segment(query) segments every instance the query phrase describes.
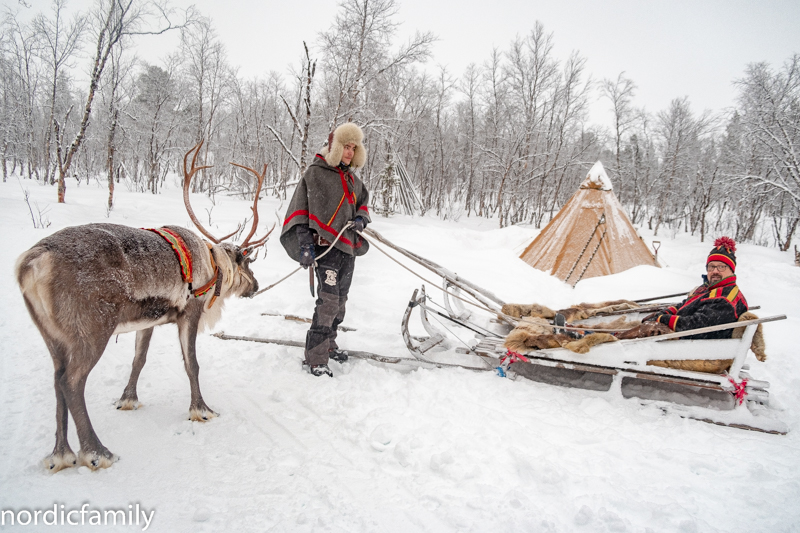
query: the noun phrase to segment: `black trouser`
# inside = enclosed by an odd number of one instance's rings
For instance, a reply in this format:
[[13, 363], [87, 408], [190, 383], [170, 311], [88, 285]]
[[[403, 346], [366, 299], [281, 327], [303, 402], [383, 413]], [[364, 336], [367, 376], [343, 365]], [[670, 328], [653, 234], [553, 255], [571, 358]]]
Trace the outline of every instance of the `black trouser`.
[[[316, 272], [317, 282], [317, 300], [311, 326], [306, 336], [305, 360], [308, 365], [328, 364], [329, 350], [336, 350], [338, 346], [335, 341], [339, 324], [343, 321], [345, 314], [345, 308], [354, 270], [355, 257], [334, 248], [318, 261]], [[317, 257], [329, 248], [317, 246], [316, 251]]]

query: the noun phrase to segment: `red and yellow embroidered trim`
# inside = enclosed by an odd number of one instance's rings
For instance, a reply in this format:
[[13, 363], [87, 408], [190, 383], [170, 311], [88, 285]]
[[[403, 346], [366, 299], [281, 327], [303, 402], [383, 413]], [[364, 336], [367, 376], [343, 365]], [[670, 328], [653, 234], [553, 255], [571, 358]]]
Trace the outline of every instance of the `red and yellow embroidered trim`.
[[142, 228], [148, 231], [151, 231], [159, 235], [167, 241], [175, 253], [180, 265], [182, 277], [183, 281], [189, 284], [189, 291], [196, 298], [204, 295], [213, 287], [216, 289], [209, 302], [208, 308], [213, 306], [215, 299], [220, 295], [221, 289], [222, 275], [221, 271], [216, 264], [210, 243], [206, 243], [208, 248], [212, 266], [214, 271], [212, 278], [203, 286], [195, 290], [192, 289], [193, 273], [191, 252], [186, 244], [178, 234], [166, 228]]
[[158, 234], [168, 242], [175, 253], [180, 265], [182, 277], [183, 281], [190, 284], [193, 282], [193, 274], [191, 254], [186, 244], [178, 234], [166, 228], [143, 228]]

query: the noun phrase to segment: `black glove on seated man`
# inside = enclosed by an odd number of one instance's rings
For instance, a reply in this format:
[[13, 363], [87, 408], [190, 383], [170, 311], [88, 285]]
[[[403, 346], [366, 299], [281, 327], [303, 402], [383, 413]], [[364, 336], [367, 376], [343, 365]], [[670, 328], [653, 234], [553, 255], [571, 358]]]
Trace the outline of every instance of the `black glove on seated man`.
[[653, 321], [653, 322], [657, 320], [658, 315], [662, 314], [664, 312], [662, 311], [658, 311], [645, 316], [641, 321], [642, 323], [647, 322]]

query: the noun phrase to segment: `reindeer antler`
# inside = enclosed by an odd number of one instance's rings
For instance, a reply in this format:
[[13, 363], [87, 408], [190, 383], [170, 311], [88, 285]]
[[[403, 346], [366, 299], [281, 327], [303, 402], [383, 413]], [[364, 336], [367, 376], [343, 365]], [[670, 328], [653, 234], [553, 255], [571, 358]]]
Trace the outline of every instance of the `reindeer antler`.
[[[191, 220], [203, 235], [216, 244], [218, 244], [236, 234], [241, 228], [241, 223], [234, 232], [220, 239], [219, 240], [204, 228], [195, 215], [189, 201], [189, 185], [194, 174], [199, 170], [213, 167], [210, 165], [196, 167], [196, 159], [204, 142], [202, 139], [200, 143], [188, 151], [184, 156], [184, 172], [183, 197], [185, 205]], [[191, 164], [191, 170], [187, 170], [187, 162], [188, 156], [194, 151]]]
[[264, 237], [250, 244], [250, 240], [256, 232], [259, 218], [257, 208], [261, 188], [262, 188], [267, 168], [267, 164], [264, 164], [263, 169], [261, 174], [257, 173], [254, 169], [232, 162], [230, 164], [249, 171], [255, 175], [257, 179], [257, 188], [255, 194], [254, 202], [251, 208], [253, 212], [253, 221], [251, 229], [244, 241], [240, 246], [243, 249], [249, 248], [254, 249], [264, 244], [276, 226], [274, 224], [273, 227]]

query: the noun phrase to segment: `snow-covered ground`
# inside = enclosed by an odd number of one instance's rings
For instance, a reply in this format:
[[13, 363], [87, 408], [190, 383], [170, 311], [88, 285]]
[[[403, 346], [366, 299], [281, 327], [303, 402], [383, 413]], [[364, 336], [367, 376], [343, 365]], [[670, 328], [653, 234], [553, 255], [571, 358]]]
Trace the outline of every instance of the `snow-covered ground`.
[[[111, 468], [93, 473], [84, 467], [49, 474], [40, 463], [54, 445], [55, 408], [50, 357], [26, 311], [12, 273], [17, 256], [45, 236], [66, 226], [106, 221], [144, 228], [168, 224], [190, 225], [175, 184], [157, 196], [118, 189], [116, 208], [107, 216], [105, 187], [69, 182], [66, 204], [57, 205], [55, 189], [14, 177], [0, 185], [0, 227], [6, 240], [0, 258], [0, 451], [0, 511], [49, 511], [92, 510], [154, 511], [148, 532], [250, 531], [473, 531], [594, 532], [598, 531], [759, 532], [800, 531], [800, 356], [791, 332], [800, 329], [800, 272], [789, 253], [743, 244], [737, 252], [739, 284], [751, 305], [761, 305], [760, 316], [787, 314], [788, 320], [765, 324], [768, 362], [749, 361], [753, 376], [770, 382], [772, 404], [791, 431], [783, 437], [710, 425], [673, 416], [629, 400], [460, 369], [397, 371], [358, 360], [333, 366], [334, 379], [312, 377], [301, 370], [302, 350], [293, 347], [221, 340], [205, 332], [197, 340], [204, 400], [222, 416], [207, 423], [188, 422], [189, 390], [174, 325], [157, 328], [139, 385], [140, 410], [121, 412], [112, 406], [126, 384], [134, 351], [132, 333], [113, 338], [89, 379], [86, 396], [93, 425], [103, 443], [122, 458]], [[586, 280], [573, 289], [523, 263], [516, 256], [538, 231], [524, 225], [497, 230], [496, 221], [463, 217], [457, 222], [397, 216], [376, 219], [372, 227], [394, 242], [451, 269], [509, 302], [540, 303], [556, 308], [583, 301], [656, 296], [690, 289], [698, 283], [710, 245], [688, 235], [659, 236], [665, 268], [639, 267], [618, 275]], [[358, 260], [345, 324], [357, 330], [340, 334], [341, 347], [407, 357], [399, 323], [410, 295], [422, 282], [374, 249]], [[304, 271], [254, 299], [230, 301], [215, 332], [303, 341], [307, 325], [262, 313], [311, 316], [313, 305]], [[193, 196], [194, 209], [205, 222], [211, 209], [211, 230], [221, 235], [249, 213], [247, 202], [219, 196], [213, 209], [208, 197]], [[253, 269], [264, 288], [296, 267], [273, 237]], [[47, 531], [108, 530], [98, 526], [40, 525], [9, 527], [9, 512], [3, 529]], [[45, 214], [51, 226], [34, 230], [22, 189]], [[285, 210], [276, 199], [261, 201], [262, 222]], [[142, 518], [136, 522], [116, 530], [143, 530]], [[70, 422], [70, 441], [76, 452], [79, 446]]]

